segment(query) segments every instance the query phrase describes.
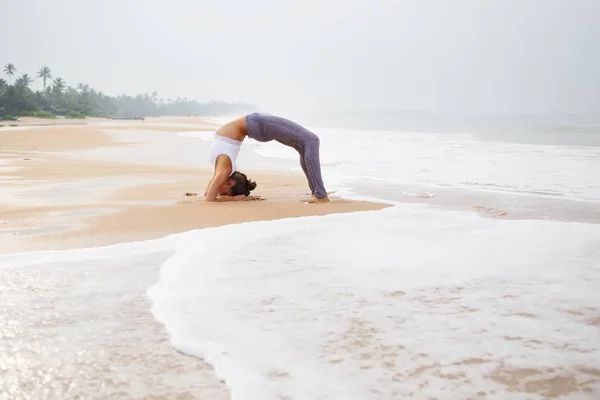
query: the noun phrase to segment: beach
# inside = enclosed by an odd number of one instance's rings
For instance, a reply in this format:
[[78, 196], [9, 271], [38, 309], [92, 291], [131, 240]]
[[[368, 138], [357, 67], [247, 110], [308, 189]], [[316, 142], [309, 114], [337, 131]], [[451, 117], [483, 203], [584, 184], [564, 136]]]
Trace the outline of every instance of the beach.
[[[72, 151], [99, 148], [109, 151], [117, 147], [135, 147], [136, 143], [118, 142], [106, 131], [140, 129], [174, 133], [182, 131], [181, 124], [200, 126], [200, 132], [208, 125], [202, 118], [161, 119], [155, 126], [150, 122], [118, 122], [96, 119], [84, 125], [26, 119], [14, 130], [0, 129], [1, 178], [2, 190], [0, 197], [0, 253], [10, 253], [97, 247], [160, 238], [171, 234], [209, 227], [252, 221], [377, 209], [384, 207], [380, 204], [333, 199], [332, 203], [316, 206], [303, 203], [310, 197], [304, 178], [297, 173], [277, 173], [257, 175], [260, 195], [267, 201], [206, 203], [197, 197], [184, 194], [203, 190], [212, 173], [203, 159], [199, 168], [144, 164], [82, 159], [73, 156]], [[97, 292], [91, 291], [82, 297], [70, 293], [68, 302], [81, 302], [83, 311], [72, 316], [65, 304], [46, 294], [52, 284], [43, 278], [31, 287], [31, 277], [3, 275], [3, 286], [19, 285], [20, 302], [3, 302], [2, 322], [19, 326], [3, 333], [1, 398], [67, 398], [105, 396], [112, 398], [228, 398], [228, 390], [209, 365], [198, 359], [181, 355], [170, 346], [165, 329], [152, 316], [144, 291], [157, 277], [158, 269], [133, 269], [118, 278], [128, 277], [135, 283], [122, 290], [128, 299], [91, 299]], [[85, 326], [100, 318], [119, 328], [83, 338], [77, 344], [77, 335], [55, 337], [56, 332], [76, 325]], [[54, 356], [51, 349], [65, 340], [75, 343], [67, 352]], [[15, 309], [38, 302], [44, 302], [44, 310], [38, 314]], [[93, 273], [98, 280], [111, 279], [115, 276], [99, 267]], [[134, 371], [133, 375], [122, 373], [123, 368]]]
[[600, 297], [597, 290], [600, 279], [600, 185], [589, 172], [600, 166], [600, 148], [594, 145], [516, 143], [460, 134], [313, 128], [321, 136], [323, 175], [333, 202], [319, 205], [306, 204], [310, 194], [295, 153], [276, 143], [245, 143], [239, 161], [243, 171], [259, 184], [255, 192], [265, 201], [210, 203], [185, 193], [202, 193], [211, 175], [206, 154], [214, 131], [227, 119], [180, 117], [128, 121], [90, 120], [84, 124], [39, 126], [38, 120], [24, 120], [19, 127], [0, 128], [0, 275], [2, 334], [0, 345], [0, 398], [245, 399], [392, 399], [397, 398], [438, 399], [540, 399], [544, 398], [595, 399], [600, 392]]
[[[110, 150], [118, 147], [126, 152], [140, 142], [116, 142], [107, 130], [127, 131], [145, 129], [156, 132], [180, 132], [182, 123], [201, 127], [198, 132], [206, 131], [207, 123], [201, 119], [159, 119], [160, 123], [153, 122], [121, 124], [94, 119], [89, 125], [60, 125], [39, 127], [40, 122], [30, 119], [19, 125], [26, 130], [0, 130], [3, 185], [1, 209], [3, 238], [0, 253], [22, 251], [98, 246], [130, 241], [158, 238], [168, 234], [206, 227], [249, 221], [374, 209], [384, 207], [371, 203], [354, 202], [338, 199], [321, 207], [310, 207], [302, 202], [311, 196], [305, 178], [299, 174], [284, 171], [256, 176], [260, 193], [268, 202], [263, 201], [223, 204], [210, 204], [186, 193], [202, 193], [212, 174], [205, 162], [200, 161], [201, 169], [160, 164], [137, 164], [133, 159], [129, 162], [110, 160]], [[65, 153], [87, 149], [108, 150], [110, 161], [81, 159]], [[168, 154], [172, 158], [177, 158], [177, 154]]]

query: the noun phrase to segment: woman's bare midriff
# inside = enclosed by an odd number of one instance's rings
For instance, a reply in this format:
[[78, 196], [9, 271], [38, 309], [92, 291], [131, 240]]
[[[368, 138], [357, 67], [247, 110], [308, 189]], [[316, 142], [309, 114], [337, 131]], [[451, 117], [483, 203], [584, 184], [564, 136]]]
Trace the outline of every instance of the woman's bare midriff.
[[216, 131], [216, 135], [226, 137], [235, 140], [239, 141], [243, 141], [247, 134], [246, 121], [245, 116], [231, 121], [224, 125]]

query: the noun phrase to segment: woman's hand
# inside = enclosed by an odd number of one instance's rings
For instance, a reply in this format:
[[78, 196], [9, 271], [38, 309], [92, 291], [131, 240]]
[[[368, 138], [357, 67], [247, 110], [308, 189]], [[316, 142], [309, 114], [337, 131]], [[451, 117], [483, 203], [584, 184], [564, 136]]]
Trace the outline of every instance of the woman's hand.
[[263, 201], [267, 199], [260, 197], [262, 196], [247, 196], [246, 201], [255, 200]]
[[261, 196], [256, 196], [236, 195], [238, 196], [233, 196], [233, 199], [237, 201], [247, 201], [260, 200], [264, 200], [266, 199], [259, 197]]
[[216, 201], [220, 202], [231, 201], [248, 201], [265, 200], [267, 200], [259, 196], [251, 196], [239, 195], [233, 196], [223, 195], [219, 195], [216, 199]]

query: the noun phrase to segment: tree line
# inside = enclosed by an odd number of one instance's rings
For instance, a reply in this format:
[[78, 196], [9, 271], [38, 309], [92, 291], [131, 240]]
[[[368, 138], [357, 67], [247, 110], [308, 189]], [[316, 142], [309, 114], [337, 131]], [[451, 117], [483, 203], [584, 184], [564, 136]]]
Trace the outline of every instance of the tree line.
[[15, 119], [19, 116], [34, 116], [48, 118], [59, 116], [74, 118], [83, 118], [87, 116], [117, 118], [140, 118], [146, 116], [176, 116], [199, 115], [206, 116], [242, 114], [258, 110], [255, 105], [246, 103], [214, 101], [202, 103], [184, 98], [161, 98], [156, 92], [141, 94], [134, 96], [124, 95], [110, 96], [93, 88], [86, 84], [80, 83], [73, 87], [68, 85], [62, 77], [53, 77], [51, 69], [43, 65], [37, 72], [36, 77], [42, 80], [43, 90], [32, 91], [31, 86], [34, 81], [34, 77], [28, 73], [18, 74], [18, 70], [13, 63], [4, 65], [4, 72], [9, 81], [0, 77], [0, 115], [5, 119]]

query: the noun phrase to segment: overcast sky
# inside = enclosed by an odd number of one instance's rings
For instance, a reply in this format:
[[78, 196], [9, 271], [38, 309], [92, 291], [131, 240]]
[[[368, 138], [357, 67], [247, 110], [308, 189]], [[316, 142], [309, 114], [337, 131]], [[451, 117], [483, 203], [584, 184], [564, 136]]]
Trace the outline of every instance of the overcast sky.
[[[600, 0], [245, 0], [100, 0], [0, 0], [0, 64], [14, 63], [20, 71], [35, 74], [41, 65], [49, 65], [55, 77], [60, 76], [73, 86], [82, 81], [110, 95], [157, 91], [163, 98], [187, 97], [202, 100], [253, 101], [269, 112], [291, 108], [427, 110], [437, 112], [511, 113], [600, 113]], [[34, 83], [41, 88], [41, 79]]]

